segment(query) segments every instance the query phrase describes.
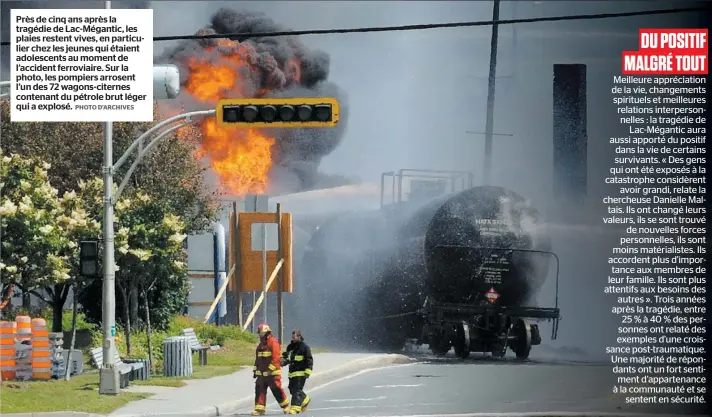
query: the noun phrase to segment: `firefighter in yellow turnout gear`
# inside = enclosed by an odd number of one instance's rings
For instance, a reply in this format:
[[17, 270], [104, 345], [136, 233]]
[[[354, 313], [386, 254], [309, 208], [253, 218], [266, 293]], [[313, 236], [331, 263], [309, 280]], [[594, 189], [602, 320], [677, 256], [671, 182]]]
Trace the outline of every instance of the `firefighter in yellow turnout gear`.
[[288, 387], [291, 395], [291, 402], [289, 414], [296, 414], [306, 411], [311, 399], [303, 390], [306, 381], [312, 373], [313, 365], [313, 358], [310, 347], [305, 343], [300, 330], [293, 330], [291, 341], [283, 355], [282, 362], [283, 365], [289, 365], [289, 383]]
[[260, 337], [260, 341], [256, 349], [256, 357], [253, 372], [253, 378], [255, 378], [255, 409], [252, 413], [253, 416], [265, 415], [266, 411], [267, 390], [270, 389], [285, 414], [289, 413], [289, 401], [282, 387], [281, 382], [282, 375], [280, 354], [281, 350], [279, 342], [276, 338], [272, 336], [271, 329], [267, 323], [263, 323], [258, 326], [258, 332]]

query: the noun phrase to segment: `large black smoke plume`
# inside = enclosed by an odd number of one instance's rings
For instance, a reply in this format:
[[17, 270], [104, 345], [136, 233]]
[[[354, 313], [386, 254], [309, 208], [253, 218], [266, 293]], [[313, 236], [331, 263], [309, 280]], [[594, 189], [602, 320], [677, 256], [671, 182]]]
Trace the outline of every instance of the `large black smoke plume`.
[[[270, 174], [270, 193], [275, 194], [336, 186], [351, 182], [344, 178], [324, 175], [317, 171], [323, 157], [331, 153], [341, 142], [345, 131], [347, 119], [346, 96], [338, 86], [328, 80], [330, 60], [325, 52], [308, 49], [295, 37], [284, 36], [280, 37], [256, 37], [243, 40], [239, 43], [226, 44], [224, 40], [212, 39], [187, 40], [168, 50], [156, 60], [161, 63], [173, 63], [180, 68], [184, 92], [193, 83], [191, 62], [199, 61], [221, 66], [230, 65], [242, 81], [234, 85], [228, 80], [219, 91], [220, 98], [232, 98], [262, 96], [271, 97], [296, 97], [319, 96], [336, 97], [341, 104], [340, 121], [336, 128], [298, 129], [270, 129], [269, 134], [275, 138], [275, 145], [272, 150], [273, 164]], [[261, 13], [222, 8], [214, 14], [208, 26], [198, 31], [198, 34], [259, 33], [282, 31], [287, 30]], [[214, 103], [215, 97], [201, 97], [185, 92], [180, 99], [187, 108], [210, 108]], [[228, 57], [238, 55], [242, 60], [232, 60]]]

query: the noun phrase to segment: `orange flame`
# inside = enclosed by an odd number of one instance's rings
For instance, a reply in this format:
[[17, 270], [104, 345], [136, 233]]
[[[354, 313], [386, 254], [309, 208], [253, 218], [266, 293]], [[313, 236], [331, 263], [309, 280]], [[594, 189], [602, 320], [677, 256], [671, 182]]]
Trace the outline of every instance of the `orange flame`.
[[[248, 193], [262, 194], [267, 191], [269, 184], [268, 175], [273, 161], [272, 150], [275, 140], [262, 131], [251, 129], [225, 128], [218, 126], [215, 118], [207, 118], [200, 124], [201, 145], [197, 154], [200, 158], [207, 157], [213, 170], [219, 178], [222, 190], [232, 195], [243, 196]], [[266, 93], [270, 90], [247, 91], [243, 76], [251, 71], [260, 71], [248, 62], [248, 45], [225, 39], [219, 39], [216, 44], [205, 51], [206, 55], [216, 48], [221, 48], [222, 56], [216, 60], [192, 58], [186, 63], [189, 71], [185, 89], [189, 94], [200, 101], [214, 105], [222, 98], [233, 98], [258, 96]], [[298, 83], [300, 79], [300, 62], [295, 58], [285, 64], [285, 73], [292, 83]]]
[[209, 157], [212, 168], [220, 177], [222, 186], [233, 195], [243, 196], [249, 193], [256, 194], [262, 194], [266, 192], [268, 184], [268, 172], [272, 163], [271, 149], [274, 139], [257, 130], [219, 127], [215, 119], [210, 118], [205, 120], [202, 125], [203, 137], [202, 154]]

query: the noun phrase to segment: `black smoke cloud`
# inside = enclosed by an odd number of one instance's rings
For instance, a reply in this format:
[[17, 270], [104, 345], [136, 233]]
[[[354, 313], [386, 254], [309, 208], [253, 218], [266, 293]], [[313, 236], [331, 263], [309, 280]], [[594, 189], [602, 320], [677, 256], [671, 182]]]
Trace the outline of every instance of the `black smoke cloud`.
[[[168, 50], [158, 58], [157, 62], [174, 64], [179, 67], [184, 87], [190, 73], [188, 64], [192, 59], [226, 66], [230, 61], [225, 56], [239, 54], [248, 65], [238, 66], [232, 62], [232, 69], [240, 74], [241, 84], [220, 92], [221, 97], [254, 97], [267, 90], [266, 97], [292, 97], [323, 96], [336, 97], [340, 103], [340, 121], [336, 128], [320, 129], [270, 129], [268, 133], [275, 138], [276, 143], [273, 152], [274, 165], [270, 173], [271, 186], [269, 194], [280, 194], [348, 184], [354, 181], [343, 177], [322, 174], [317, 170], [322, 158], [335, 150], [341, 142], [346, 128], [348, 112], [345, 93], [335, 84], [328, 80], [330, 60], [325, 52], [308, 49], [297, 37], [254, 37], [243, 40], [236, 46], [222, 46], [217, 39], [187, 40]], [[198, 34], [261, 33], [287, 30], [268, 17], [260, 13], [233, 10], [222, 8], [214, 14], [208, 26], [198, 31]], [[185, 93], [180, 99], [187, 108], [204, 108], [212, 106], [212, 102], [205, 103]], [[294, 81], [298, 72], [299, 83]]]

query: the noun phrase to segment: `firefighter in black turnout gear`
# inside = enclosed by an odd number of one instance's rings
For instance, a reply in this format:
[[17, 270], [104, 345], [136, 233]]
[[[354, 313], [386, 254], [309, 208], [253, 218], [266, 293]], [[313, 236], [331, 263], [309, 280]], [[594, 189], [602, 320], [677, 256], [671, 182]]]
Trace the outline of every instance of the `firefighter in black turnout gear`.
[[288, 388], [291, 395], [291, 404], [289, 414], [295, 414], [306, 411], [310, 401], [310, 397], [306, 395], [303, 389], [306, 381], [312, 373], [313, 365], [313, 358], [310, 347], [305, 343], [300, 330], [294, 330], [292, 333], [291, 341], [283, 355], [282, 361], [283, 365], [289, 365], [289, 383]]

